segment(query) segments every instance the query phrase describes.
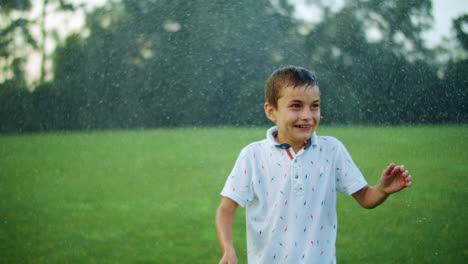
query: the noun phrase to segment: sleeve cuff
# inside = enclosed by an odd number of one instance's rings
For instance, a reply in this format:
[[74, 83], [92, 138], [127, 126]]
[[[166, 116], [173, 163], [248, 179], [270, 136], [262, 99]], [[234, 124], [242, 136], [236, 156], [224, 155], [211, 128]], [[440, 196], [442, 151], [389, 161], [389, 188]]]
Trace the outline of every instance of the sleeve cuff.
[[351, 195], [360, 190], [369, 184], [364, 180], [361, 181], [351, 186], [346, 188], [345, 190], [345, 194], [347, 195]]
[[234, 201], [239, 205], [242, 207], [245, 207], [247, 203], [247, 202], [238, 195], [236, 193], [224, 190], [220, 193], [223, 196], [233, 200]]

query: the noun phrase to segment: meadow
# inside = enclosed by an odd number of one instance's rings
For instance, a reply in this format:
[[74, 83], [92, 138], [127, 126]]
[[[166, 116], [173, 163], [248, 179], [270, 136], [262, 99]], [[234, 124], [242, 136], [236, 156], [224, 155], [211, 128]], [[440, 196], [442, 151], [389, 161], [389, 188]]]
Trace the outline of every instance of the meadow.
[[[187, 128], [146, 130], [79, 132], [18, 135], [0, 135], [0, 263], [62, 264], [67, 263], [130, 263], [134, 264], [177, 263], [218, 263], [221, 255], [214, 226], [214, 215], [221, 198], [219, 194], [241, 148], [251, 142], [264, 138], [266, 128]], [[372, 210], [361, 209], [351, 197], [339, 194], [338, 217], [337, 259], [339, 264], [352, 263], [468, 263], [468, 127], [461, 125], [447, 126], [379, 127], [320, 127], [317, 134], [335, 136], [343, 142], [370, 184], [376, 184], [384, 167], [393, 162], [406, 165], [413, 177], [413, 187], [392, 196], [381, 206]], [[246, 263], [244, 210], [239, 210], [234, 223], [235, 241], [240, 263]]]

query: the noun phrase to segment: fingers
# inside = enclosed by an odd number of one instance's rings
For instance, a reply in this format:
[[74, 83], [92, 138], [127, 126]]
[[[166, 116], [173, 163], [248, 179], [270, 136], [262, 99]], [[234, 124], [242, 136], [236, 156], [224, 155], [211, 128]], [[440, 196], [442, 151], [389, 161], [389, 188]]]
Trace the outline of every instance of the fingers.
[[412, 181], [411, 183], [412, 176], [410, 175], [408, 170], [404, 169], [404, 167], [405, 166], [401, 165], [395, 176], [399, 176], [397, 175], [400, 174], [400, 176], [403, 180], [402, 179], [401, 185], [404, 187], [411, 187], [412, 185]]
[[395, 165], [396, 164], [392, 163], [384, 170], [383, 175], [391, 175], [391, 174], [395, 167]]
[[412, 185], [412, 181], [411, 183], [412, 176], [410, 175], [409, 174], [406, 178], [406, 185], [404, 186], [409, 187], [413, 186]]
[[390, 186], [391, 184], [395, 184], [399, 185], [399, 190], [412, 186], [412, 181], [411, 183], [412, 176], [410, 175], [408, 170], [406, 170], [405, 165], [400, 165], [396, 166], [393, 162], [386, 168], [385, 168], [382, 174], [382, 179], [381, 183], [385, 183], [383, 184], [386, 185]]
[[397, 176], [399, 175], [406, 174], [404, 173], [408, 171], [405, 169], [405, 165], [398, 165], [400, 166], [395, 166], [391, 172], [392, 177], [393, 176]]
[[405, 172], [406, 171], [405, 166], [406, 165], [400, 165], [396, 167], [395, 168], [395, 173], [399, 173], [401, 174]]

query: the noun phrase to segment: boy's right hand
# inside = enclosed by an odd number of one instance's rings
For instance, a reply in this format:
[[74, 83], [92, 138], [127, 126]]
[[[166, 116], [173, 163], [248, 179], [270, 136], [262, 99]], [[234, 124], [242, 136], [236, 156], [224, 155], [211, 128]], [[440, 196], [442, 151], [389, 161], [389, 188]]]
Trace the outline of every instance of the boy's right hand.
[[237, 264], [237, 257], [235, 253], [235, 252], [231, 253], [225, 253], [219, 264]]

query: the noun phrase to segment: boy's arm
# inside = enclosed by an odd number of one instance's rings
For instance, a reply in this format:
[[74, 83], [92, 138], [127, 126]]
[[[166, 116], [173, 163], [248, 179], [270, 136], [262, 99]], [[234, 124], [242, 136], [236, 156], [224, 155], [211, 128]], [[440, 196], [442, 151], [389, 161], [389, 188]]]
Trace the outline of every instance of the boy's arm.
[[237, 264], [237, 258], [234, 247], [233, 243], [232, 226], [233, 220], [238, 204], [234, 201], [226, 197], [222, 201], [217, 211], [216, 216], [216, 228], [218, 237], [223, 253], [223, 257], [219, 263], [222, 264]]
[[358, 203], [363, 207], [369, 209], [374, 208], [384, 202], [389, 195], [411, 186], [411, 177], [408, 172], [403, 165], [397, 166], [392, 163], [384, 170], [381, 177], [380, 184], [376, 186], [366, 186], [352, 195]]

